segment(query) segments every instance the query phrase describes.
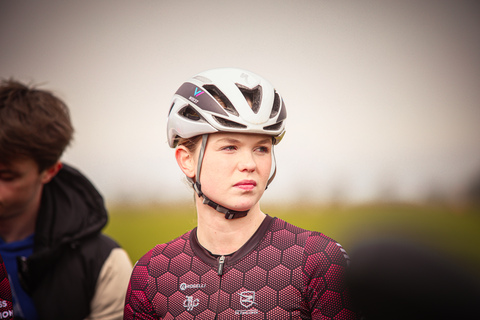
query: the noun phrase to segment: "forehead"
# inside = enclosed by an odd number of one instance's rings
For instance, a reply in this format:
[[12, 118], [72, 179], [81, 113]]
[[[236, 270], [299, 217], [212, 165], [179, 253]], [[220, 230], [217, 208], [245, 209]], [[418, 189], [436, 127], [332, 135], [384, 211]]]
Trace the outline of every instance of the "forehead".
[[213, 133], [209, 135], [209, 141], [215, 142], [220, 141], [236, 141], [240, 142], [265, 143], [272, 143], [272, 137], [268, 135], [262, 134], [239, 133], [217, 132], [218, 133]]

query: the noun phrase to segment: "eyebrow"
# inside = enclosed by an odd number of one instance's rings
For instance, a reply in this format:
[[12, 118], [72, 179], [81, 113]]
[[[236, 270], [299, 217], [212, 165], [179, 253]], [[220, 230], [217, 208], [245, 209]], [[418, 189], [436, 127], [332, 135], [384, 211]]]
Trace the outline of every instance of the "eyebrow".
[[270, 137], [264, 139], [260, 141], [258, 142], [260, 143], [265, 143], [272, 142], [272, 138]]
[[218, 142], [225, 143], [223, 142], [232, 143], [237, 143], [241, 142], [237, 139], [231, 138], [225, 137], [227, 138], [222, 138], [216, 141]]

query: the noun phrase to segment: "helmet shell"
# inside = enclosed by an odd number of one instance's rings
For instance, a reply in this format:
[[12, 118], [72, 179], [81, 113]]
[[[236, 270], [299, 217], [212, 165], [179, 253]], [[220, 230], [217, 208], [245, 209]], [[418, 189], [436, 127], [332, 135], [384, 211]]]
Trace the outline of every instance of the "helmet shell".
[[199, 135], [220, 132], [253, 133], [271, 135], [275, 145], [282, 139], [285, 129], [286, 109], [282, 98], [268, 81], [256, 74], [246, 70], [235, 68], [221, 68], [209, 70], [198, 74], [182, 84], [174, 95], [167, 122], [167, 133], [169, 146], [175, 148], [179, 138], [189, 138]]

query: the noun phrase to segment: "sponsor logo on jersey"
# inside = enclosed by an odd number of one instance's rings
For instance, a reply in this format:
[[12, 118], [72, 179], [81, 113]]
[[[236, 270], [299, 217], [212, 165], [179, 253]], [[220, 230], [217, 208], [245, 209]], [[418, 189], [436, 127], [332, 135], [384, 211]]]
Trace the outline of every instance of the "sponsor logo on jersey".
[[3, 310], [0, 310], [0, 319], [13, 319], [13, 310], [9, 309], [5, 310], [8, 307], [8, 301], [4, 300], [0, 300], [0, 309], [5, 309]]
[[253, 304], [257, 304], [255, 302], [255, 292], [253, 291], [245, 291], [237, 294], [241, 295], [240, 296], [240, 301], [241, 305], [247, 308], [251, 307]]
[[[240, 296], [240, 303], [244, 308], [249, 308], [253, 305], [258, 303], [255, 302], [255, 292], [253, 291], [244, 291], [240, 293], [238, 293]], [[238, 315], [257, 314], [260, 312], [259, 311], [255, 309], [252, 309], [248, 310], [235, 310], [235, 314]]]
[[259, 311], [255, 309], [250, 309], [252, 310], [235, 310], [235, 314], [238, 315], [243, 315], [254, 314], [258, 314], [259, 312]]
[[180, 290], [183, 291], [189, 289], [201, 289], [206, 287], [206, 284], [191, 284], [181, 283], [180, 286]]
[[[0, 319], [13, 319], [13, 312], [10, 308], [10, 310], [0, 310]], [[8, 301], [4, 300], [0, 300], [0, 309], [4, 309], [8, 307]]]
[[191, 311], [196, 307], [199, 305], [199, 299], [194, 299], [194, 297], [192, 296], [186, 296], [186, 298], [183, 303], [183, 306], [188, 310], [186, 311]]

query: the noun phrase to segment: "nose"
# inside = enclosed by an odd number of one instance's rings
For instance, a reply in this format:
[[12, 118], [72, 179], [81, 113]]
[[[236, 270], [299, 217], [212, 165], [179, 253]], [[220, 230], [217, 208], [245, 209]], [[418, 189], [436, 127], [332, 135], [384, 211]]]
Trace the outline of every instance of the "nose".
[[255, 171], [257, 165], [254, 158], [254, 154], [251, 152], [243, 152], [240, 159], [239, 160], [238, 167], [240, 171], [244, 171], [251, 172]]

